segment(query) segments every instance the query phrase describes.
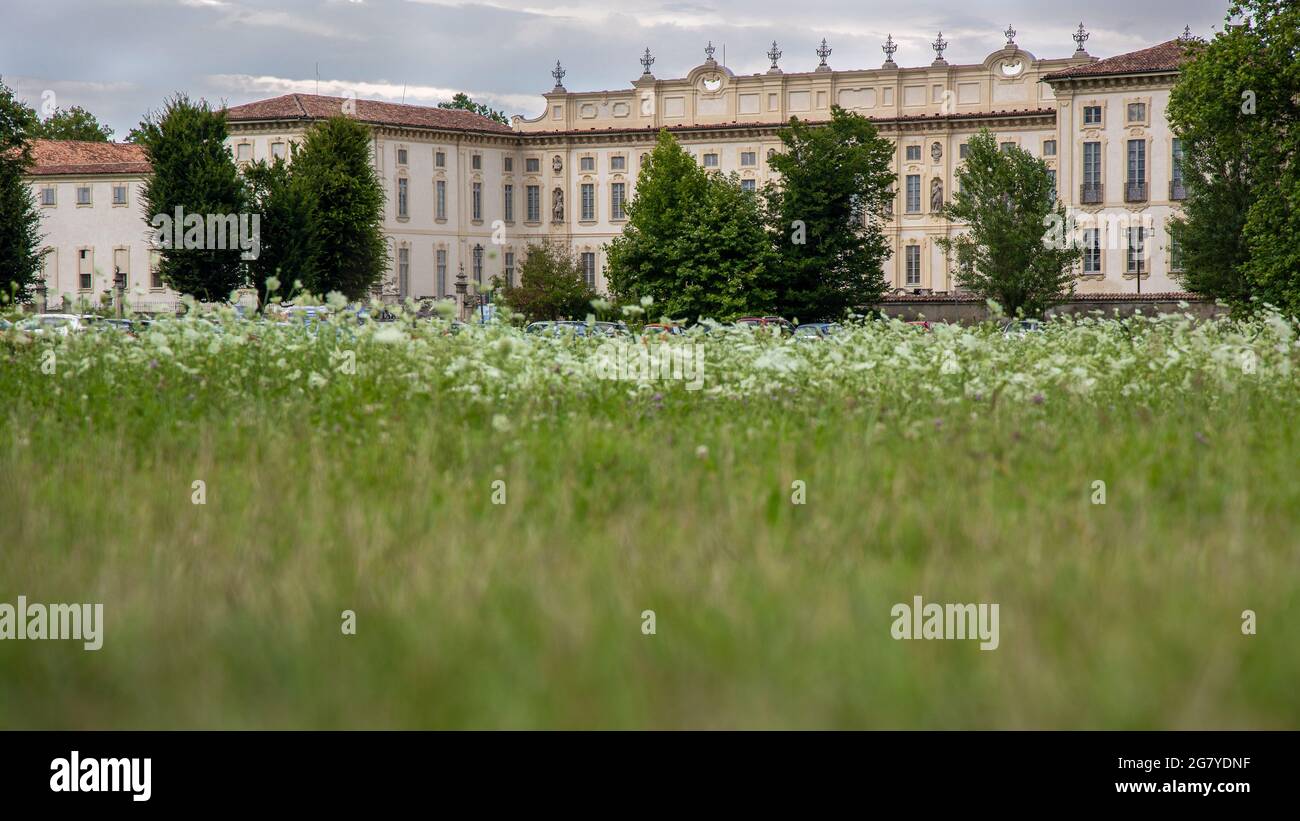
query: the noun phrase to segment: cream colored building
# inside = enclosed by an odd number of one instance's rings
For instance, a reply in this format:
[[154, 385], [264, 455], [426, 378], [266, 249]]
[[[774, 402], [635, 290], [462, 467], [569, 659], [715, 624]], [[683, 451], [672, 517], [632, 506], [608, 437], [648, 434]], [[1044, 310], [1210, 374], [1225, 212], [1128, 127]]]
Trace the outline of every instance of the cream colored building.
[[95, 304], [111, 294], [117, 270], [127, 274], [127, 290], [132, 304], [144, 310], [167, 310], [175, 305], [175, 294], [163, 287], [156, 273], [156, 257], [142, 206], [141, 193], [150, 169], [142, 149], [136, 145], [95, 142], [36, 140], [33, 145], [34, 165], [28, 176], [41, 217], [43, 263], [41, 276], [46, 286], [48, 309], [55, 312], [64, 301], [71, 310], [80, 303]]
[[[982, 129], [1043, 159], [1057, 178], [1059, 195], [1088, 245], [1077, 288], [1081, 292], [1171, 292], [1181, 290], [1164, 226], [1183, 194], [1165, 109], [1182, 54], [1182, 38], [1100, 61], [1085, 52], [1086, 33], [1080, 25], [1072, 55], [1042, 59], [1018, 46], [1008, 28], [1006, 45], [975, 64], [950, 64], [942, 57], [947, 44], [938, 36], [931, 65], [906, 68], [894, 64], [892, 40], [883, 45], [886, 60], [879, 68], [836, 70], [824, 41], [811, 71], [785, 72], [776, 43], [769, 53], [770, 70], [739, 76], [715, 60], [711, 44], [702, 62], [677, 79], [658, 79], [649, 50], [641, 58], [642, 74], [625, 89], [569, 92], [559, 62], [541, 115], [505, 126], [470, 112], [362, 100], [293, 94], [230, 108], [230, 147], [238, 163], [284, 156], [312, 123], [343, 113], [371, 126], [375, 164], [388, 197], [384, 223], [392, 264], [381, 290], [388, 297], [450, 297], [461, 267], [471, 282], [511, 281], [529, 244], [548, 239], [570, 245], [596, 288], [604, 289], [605, 246], [625, 225], [624, 205], [634, 197], [637, 175], [660, 130], [668, 129], [705, 168], [738, 173], [744, 186], [757, 189], [773, 178], [768, 159], [780, 146], [778, 131], [791, 118], [827, 120], [833, 104], [869, 117], [896, 146], [897, 198], [888, 230], [893, 252], [883, 273], [899, 291], [955, 291], [950, 265], [937, 241], [963, 230], [936, 213], [950, 197], [966, 143]], [[105, 248], [132, 241], [133, 230], [115, 222]], [[60, 244], [59, 284], [67, 282], [62, 247], [79, 247], [72, 238]], [[133, 282], [147, 282], [147, 268], [132, 259]], [[60, 222], [56, 235], [74, 230]]]

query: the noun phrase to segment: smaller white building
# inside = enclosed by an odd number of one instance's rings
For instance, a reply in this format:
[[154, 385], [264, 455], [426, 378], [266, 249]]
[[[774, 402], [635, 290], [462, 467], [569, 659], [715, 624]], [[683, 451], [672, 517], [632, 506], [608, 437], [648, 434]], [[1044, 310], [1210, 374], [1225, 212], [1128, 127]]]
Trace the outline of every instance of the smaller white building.
[[165, 287], [157, 273], [157, 253], [154, 249], [141, 195], [151, 169], [142, 146], [122, 143], [38, 140], [33, 142], [34, 163], [28, 176], [41, 216], [43, 264], [42, 277], [47, 290], [48, 310], [57, 311], [62, 300], [73, 311], [81, 302], [95, 304], [111, 296], [116, 271], [126, 272], [128, 301], [138, 311], [173, 311], [178, 295]]

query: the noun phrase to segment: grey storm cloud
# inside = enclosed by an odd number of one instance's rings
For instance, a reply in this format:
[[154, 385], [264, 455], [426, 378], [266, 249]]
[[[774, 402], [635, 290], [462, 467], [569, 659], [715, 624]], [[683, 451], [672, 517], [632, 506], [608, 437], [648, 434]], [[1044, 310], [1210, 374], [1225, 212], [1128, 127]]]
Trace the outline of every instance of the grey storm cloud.
[[729, 68], [740, 74], [766, 70], [770, 42], [778, 41], [785, 71], [809, 70], [818, 63], [814, 51], [823, 36], [834, 50], [829, 64], [840, 69], [878, 67], [886, 33], [900, 43], [896, 61], [902, 65], [927, 65], [934, 57], [928, 45], [942, 29], [949, 62], [977, 62], [1002, 45], [1005, 26], [1014, 25], [1019, 46], [1040, 57], [1068, 56], [1074, 50], [1070, 35], [1081, 20], [1092, 34], [1087, 46], [1092, 55], [1107, 56], [1171, 39], [1187, 25], [1203, 37], [1222, 25], [1227, 0], [1103, 0], [1085, 5], [1058, 0], [900, 3], [895, 0], [808, 0], [796, 4], [777, 0], [657, 3], [615, 0], [74, 0], [7, 2], [0, 12], [0, 77], [31, 104], [83, 105], [116, 130], [119, 138], [175, 91], [233, 105], [297, 90], [431, 105], [461, 91], [510, 114], [537, 115], [556, 59], [563, 63], [569, 90], [622, 89], [640, 74], [639, 56], [649, 46], [657, 77], [680, 77], [704, 59], [703, 46], [711, 39]]

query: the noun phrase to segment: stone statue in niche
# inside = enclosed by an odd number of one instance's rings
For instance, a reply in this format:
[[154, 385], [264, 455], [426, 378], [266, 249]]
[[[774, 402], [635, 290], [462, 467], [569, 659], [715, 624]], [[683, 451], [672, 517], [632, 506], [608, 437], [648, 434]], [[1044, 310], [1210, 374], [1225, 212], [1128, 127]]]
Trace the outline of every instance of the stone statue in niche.
[[930, 196], [931, 204], [931, 212], [938, 212], [942, 210], [944, 206], [943, 185], [942, 181], [937, 177], [932, 179]]
[[564, 197], [563, 190], [559, 187], [553, 188], [553, 205], [552, 209], [553, 217], [553, 222], [564, 222]]
[[937, 141], [932, 144], [931, 152], [932, 160], [935, 162], [939, 162], [942, 156], [942, 145]]
[[561, 157], [558, 155], [553, 156], [553, 171], [558, 174], [562, 171], [563, 165]]

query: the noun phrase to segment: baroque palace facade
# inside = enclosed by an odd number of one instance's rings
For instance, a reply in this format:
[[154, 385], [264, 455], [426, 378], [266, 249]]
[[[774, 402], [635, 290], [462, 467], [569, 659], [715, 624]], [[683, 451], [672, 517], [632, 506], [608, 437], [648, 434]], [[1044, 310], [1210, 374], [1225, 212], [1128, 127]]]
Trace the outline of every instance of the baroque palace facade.
[[[641, 57], [642, 73], [626, 90], [570, 92], [558, 61], [544, 111], [533, 120], [516, 116], [508, 127], [466, 111], [311, 95], [293, 94], [229, 108], [230, 148], [238, 163], [286, 155], [313, 122], [343, 113], [371, 126], [375, 163], [388, 197], [384, 223], [392, 265], [381, 290], [386, 297], [451, 297], [461, 270], [472, 284], [511, 281], [529, 244], [548, 239], [570, 245], [596, 289], [604, 289], [605, 245], [622, 230], [641, 164], [664, 128], [706, 168], [738, 173], [745, 188], [757, 189], [774, 177], [767, 160], [780, 148], [778, 131], [789, 119], [828, 120], [832, 104], [865, 115], [896, 145], [897, 197], [887, 231], [893, 250], [884, 275], [898, 292], [944, 293], [956, 290], [949, 264], [937, 240], [963, 229], [938, 213], [951, 194], [968, 140], [985, 127], [1002, 143], [1040, 156], [1056, 176], [1058, 196], [1077, 220], [1086, 251], [1077, 275], [1079, 293], [1177, 292], [1179, 264], [1164, 227], [1183, 195], [1178, 146], [1164, 116], [1188, 33], [1147, 49], [1099, 60], [1085, 52], [1086, 32], [1080, 24], [1071, 57], [1042, 59], [1019, 47], [1009, 27], [1005, 46], [976, 64], [948, 64], [942, 34], [932, 45], [937, 57], [928, 67], [903, 68], [894, 63], [892, 37], [884, 43], [885, 62], [879, 69], [832, 70], [824, 40], [813, 72], [785, 73], [774, 42], [767, 72], [736, 76], [705, 47], [705, 60], [679, 79], [657, 79], [649, 50]], [[32, 184], [47, 215], [49, 294], [92, 295], [112, 280], [112, 266], [126, 265], [129, 287], [147, 306], [175, 300], [151, 274], [153, 257], [137, 198], [148, 168], [134, 146], [86, 148], [99, 156], [78, 156], [77, 144], [38, 145]]]

